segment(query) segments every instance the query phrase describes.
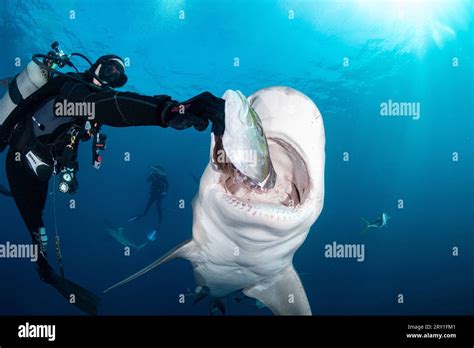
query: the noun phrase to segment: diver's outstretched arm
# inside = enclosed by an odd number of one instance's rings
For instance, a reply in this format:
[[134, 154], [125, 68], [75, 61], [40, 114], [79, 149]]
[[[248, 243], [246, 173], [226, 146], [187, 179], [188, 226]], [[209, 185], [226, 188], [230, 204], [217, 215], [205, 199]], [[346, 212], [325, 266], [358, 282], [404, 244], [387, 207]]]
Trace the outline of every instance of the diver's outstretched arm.
[[[65, 84], [55, 102], [86, 102], [95, 104], [95, 121], [101, 125], [108, 125], [118, 127], [143, 126], [151, 125], [181, 129], [193, 127], [200, 131], [205, 130], [211, 120], [215, 133], [223, 133], [225, 122], [224, 123], [225, 101], [207, 92], [202, 93], [186, 101], [180, 103], [165, 95], [147, 96], [136, 93], [108, 90], [93, 92], [83, 84], [75, 82]], [[85, 115], [76, 115], [80, 117]]]

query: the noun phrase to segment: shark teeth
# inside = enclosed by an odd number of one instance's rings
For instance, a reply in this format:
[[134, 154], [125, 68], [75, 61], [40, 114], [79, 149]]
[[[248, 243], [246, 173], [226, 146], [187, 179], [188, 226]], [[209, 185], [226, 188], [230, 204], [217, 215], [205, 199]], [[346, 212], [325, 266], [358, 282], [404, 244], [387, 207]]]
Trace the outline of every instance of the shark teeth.
[[294, 219], [298, 217], [301, 212], [300, 205], [297, 205], [293, 207], [287, 207], [273, 206], [270, 204], [254, 204], [248, 201], [244, 201], [240, 199], [235, 197], [225, 191], [221, 193], [223, 201], [235, 208], [242, 210], [251, 216], [256, 216], [263, 217], [275, 220], [289, 221]]

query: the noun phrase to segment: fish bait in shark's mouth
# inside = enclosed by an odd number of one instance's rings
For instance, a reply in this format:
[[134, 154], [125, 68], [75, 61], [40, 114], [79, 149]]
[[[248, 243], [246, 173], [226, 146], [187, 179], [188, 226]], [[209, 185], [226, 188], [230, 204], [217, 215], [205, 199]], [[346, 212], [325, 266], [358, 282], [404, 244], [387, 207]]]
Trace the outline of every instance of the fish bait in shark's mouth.
[[262, 189], [273, 188], [275, 184], [276, 176], [269, 153], [268, 143], [264, 132], [262, 126], [260, 118], [240, 91], [227, 90], [223, 97], [225, 101], [225, 113], [227, 116], [225, 122], [226, 129], [223, 135], [217, 137], [211, 133], [211, 162], [214, 169], [228, 173], [236, 178], [240, 183], [248, 185], [254, 188], [258, 187]]
[[[211, 152], [211, 160], [212, 168], [221, 173], [221, 187], [227, 201], [253, 214], [258, 207], [258, 204], [267, 203], [293, 208], [302, 202], [309, 180], [304, 161], [290, 144], [281, 138], [267, 138], [262, 126], [260, 118], [240, 91], [236, 92], [229, 90], [222, 96], [226, 101], [226, 129], [223, 137], [216, 137], [212, 133]], [[275, 213], [285, 214], [285, 210], [276, 209]], [[272, 160], [274, 156], [275, 166]], [[291, 209], [288, 213], [292, 213]]]
[[[148, 266], [107, 290], [123, 285], [174, 258], [184, 258], [192, 263], [199, 296], [203, 289], [208, 289], [206, 295], [219, 299], [241, 290], [246, 296], [254, 298], [265, 304], [275, 315], [311, 315], [311, 309], [304, 288], [292, 262], [295, 253], [305, 240], [310, 229], [322, 211], [324, 194], [324, 151], [325, 139], [322, 118], [316, 106], [308, 97], [293, 89], [285, 87], [272, 87], [258, 91], [248, 98], [248, 102], [261, 121], [262, 133], [269, 152], [265, 155], [265, 148], [259, 148], [261, 159], [270, 161], [271, 167], [251, 168], [238, 161], [221, 163], [212, 159], [217, 150], [223, 149], [230, 154], [238, 142], [225, 140], [225, 132], [222, 139], [213, 136], [211, 147], [211, 160], [202, 176], [198, 193], [193, 202], [193, 238], [175, 248]], [[226, 131], [232, 136], [240, 132], [253, 132], [245, 127], [233, 134], [232, 126], [227, 129], [228, 122], [236, 122], [240, 107], [245, 107], [244, 100], [233, 109], [226, 102]], [[260, 137], [252, 135], [245, 146], [253, 142], [263, 144]], [[235, 94], [229, 94], [236, 101]], [[268, 179], [262, 179], [266, 174]]]

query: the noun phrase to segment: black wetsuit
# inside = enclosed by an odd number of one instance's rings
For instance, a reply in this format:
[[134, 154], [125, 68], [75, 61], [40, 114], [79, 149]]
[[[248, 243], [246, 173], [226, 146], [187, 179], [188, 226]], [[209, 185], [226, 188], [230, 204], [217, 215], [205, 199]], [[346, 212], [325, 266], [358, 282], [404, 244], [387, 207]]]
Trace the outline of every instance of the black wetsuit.
[[[150, 125], [164, 127], [172, 124], [166, 122], [166, 112], [180, 104], [167, 95], [147, 96], [129, 92], [119, 92], [111, 90], [98, 91], [87, 85], [62, 76], [58, 76], [51, 80], [30, 98], [27, 103], [17, 108], [14, 112], [19, 114], [22, 120], [14, 131], [6, 161], [6, 170], [11, 192], [20, 213], [35, 243], [40, 243], [35, 235], [39, 229], [44, 227], [43, 214], [48, 192], [49, 176], [41, 178], [33, 174], [25, 162], [23, 156], [19, 156], [23, 151], [32, 127], [32, 117], [37, 110], [44, 105], [45, 101], [54, 99], [53, 105], [59, 102], [86, 102], [95, 103], [95, 118], [92, 122], [97, 123], [99, 127], [103, 125], [118, 127], [143, 126]], [[70, 140], [65, 134], [73, 127], [83, 127], [87, 121], [87, 117], [81, 117], [77, 115], [69, 122], [61, 125], [48, 134], [38, 137], [43, 155], [52, 163], [56, 160], [60, 166], [62, 152]], [[194, 125], [184, 123], [182, 128], [172, 127], [180, 130]], [[199, 130], [205, 129], [209, 121], [205, 120]], [[214, 113], [208, 106], [204, 105], [205, 110]], [[76, 75], [85, 78], [81, 73]], [[206, 98], [211, 94], [207, 92]], [[200, 105], [196, 105], [200, 111]]]
[[149, 176], [148, 180], [151, 184], [149, 198], [143, 214], [143, 216], [147, 215], [151, 207], [155, 204], [157, 210], [158, 218], [158, 229], [161, 225], [163, 215], [162, 210], [162, 199], [166, 196], [168, 188], [168, 182], [166, 176], [161, 175], [157, 173], [154, 173]]
[[[45, 99], [56, 96], [55, 102], [62, 102], [63, 98], [69, 102], [95, 102], [95, 121], [99, 126], [104, 125], [119, 127], [154, 125], [166, 127], [161, 118], [161, 112], [171, 99], [168, 95], [150, 97], [128, 92], [107, 91], [99, 92], [92, 90], [86, 85], [60, 76], [51, 81], [37, 93], [37, 99], [42, 102], [32, 102], [21, 111], [26, 114], [25, 123], [30, 122], [36, 108], [42, 104]], [[47, 196], [49, 178], [43, 180], [32, 174], [24, 161], [16, 161], [15, 157], [18, 152], [22, 152], [22, 134], [24, 130], [17, 130], [18, 136], [14, 136], [6, 159], [6, 170], [11, 192], [22, 217], [27, 227], [30, 232], [44, 226], [42, 215]], [[79, 117], [70, 124], [60, 125], [62, 127], [39, 141], [43, 142], [52, 147], [52, 153], [55, 158], [61, 157], [61, 152], [70, 140], [66, 137], [61, 138], [66, 130], [75, 124], [79, 126], [87, 120]], [[26, 129], [29, 124], [21, 126]], [[50, 145], [57, 142], [54, 146]]]

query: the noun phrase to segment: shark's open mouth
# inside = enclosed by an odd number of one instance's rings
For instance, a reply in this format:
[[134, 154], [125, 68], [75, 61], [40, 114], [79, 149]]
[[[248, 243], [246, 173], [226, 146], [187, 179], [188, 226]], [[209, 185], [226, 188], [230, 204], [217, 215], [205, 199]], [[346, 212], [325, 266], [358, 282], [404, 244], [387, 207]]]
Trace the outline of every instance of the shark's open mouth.
[[[255, 213], [256, 211], [264, 209], [287, 214], [293, 212], [304, 202], [308, 195], [310, 182], [306, 164], [295, 148], [285, 141], [279, 138], [267, 138], [270, 153], [274, 168], [277, 174], [275, 186], [271, 189], [262, 189], [254, 185], [230, 163], [225, 166], [220, 168], [220, 177], [219, 181], [220, 187], [225, 197], [226, 202], [240, 209]], [[217, 141], [215, 147], [214, 152], [222, 150], [221, 142]]]

